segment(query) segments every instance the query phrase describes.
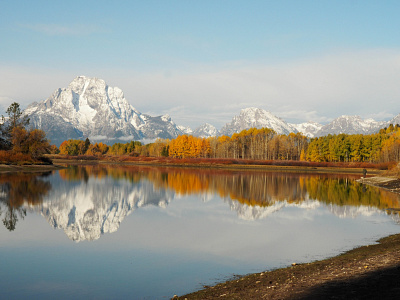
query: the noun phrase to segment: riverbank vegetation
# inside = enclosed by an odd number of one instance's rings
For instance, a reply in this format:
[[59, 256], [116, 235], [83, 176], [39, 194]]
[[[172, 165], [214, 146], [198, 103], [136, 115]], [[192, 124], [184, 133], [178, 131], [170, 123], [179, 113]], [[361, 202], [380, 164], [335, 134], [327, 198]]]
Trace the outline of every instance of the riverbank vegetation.
[[23, 115], [20, 109], [19, 104], [14, 102], [9, 107], [7, 110], [8, 117], [6, 118], [2, 117], [0, 128], [0, 164], [14, 164], [18, 165], [35, 164], [49, 164], [52, 162], [43, 155], [50, 152], [51, 147], [44, 131], [37, 129], [28, 129], [29, 122], [29, 118]]
[[353, 135], [341, 134], [309, 139], [300, 133], [281, 135], [268, 128], [257, 129], [253, 128], [236, 133], [231, 137], [225, 136], [206, 138], [195, 137], [188, 135], [183, 135], [171, 140], [165, 140], [159, 139], [152, 143], [144, 145], [137, 141], [132, 141], [125, 143], [115, 143], [111, 147], [101, 142], [93, 144], [88, 140], [68, 140], [63, 142], [58, 149], [53, 146], [52, 153], [57, 153], [66, 158], [77, 158], [83, 160], [99, 160], [122, 161], [151, 162], [181, 164], [199, 164], [266, 165], [314, 167], [370, 168], [387, 169], [396, 164], [400, 159], [400, 125], [390, 126], [370, 135]]
[[63, 159], [79, 157], [80, 160], [101, 160], [136, 161], [152, 161], [156, 158], [158, 162], [189, 164], [195, 163], [218, 164], [250, 164], [292, 166], [320, 166], [325, 167], [336, 166], [345, 167], [387, 169], [396, 162], [400, 161], [400, 126], [395, 124], [382, 129], [377, 133], [367, 135], [359, 134], [351, 135], [347, 134], [329, 135], [316, 138], [308, 138], [301, 133], [277, 134], [274, 130], [266, 128], [251, 128], [232, 135], [206, 138], [196, 137], [189, 135], [181, 135], [174, 139], [159, 139], [152, 143], [144, 145], [137, 141], [130, 141], [126, 143], [115, 143], [111, 146], [101, 142], [92, 143], [88, 138], [84, 140], [71, 139], [65, 141], [58, 147], [50, 144], [42, 130], [34, 129], [28, 129], [29, 119], [22, 114], [18, 103], [14, 103], [7, 109], [8, 119], [3, 118], [0, 127], [1, 132], [0, 143], [0, 163], [17, 164], [48, 163], [43, 155], [47, 153], [64, 155]]

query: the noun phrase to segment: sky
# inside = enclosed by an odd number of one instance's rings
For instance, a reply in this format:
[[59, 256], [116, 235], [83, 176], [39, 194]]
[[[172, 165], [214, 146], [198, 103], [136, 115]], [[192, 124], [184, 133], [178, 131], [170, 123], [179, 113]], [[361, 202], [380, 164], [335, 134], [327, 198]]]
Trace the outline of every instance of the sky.
[[337, 0], [291, 1], [186, 0], [142, 1], [39, 1], [0, 0], [0, 115], [13, 102], [17, 102], [24, 108], [34, 101], [44, 101], [58, 88], [65, 88], [76, 77], [82, 75], [104, 79], [108, 85], [121, 88], [128, 102], [139, 111], [154, 116], [169, 114], [176, 124], [195, 128], [207, 122], [219, 129], [248, 106], [262, 108], [291, 123], [299, 123], [311, 120], [324, 124], [342, 115], [356, 115], [377, 120], [389, 120], [400, 113], [400, 40], [398, 32], [400, 28], [400, 1]]

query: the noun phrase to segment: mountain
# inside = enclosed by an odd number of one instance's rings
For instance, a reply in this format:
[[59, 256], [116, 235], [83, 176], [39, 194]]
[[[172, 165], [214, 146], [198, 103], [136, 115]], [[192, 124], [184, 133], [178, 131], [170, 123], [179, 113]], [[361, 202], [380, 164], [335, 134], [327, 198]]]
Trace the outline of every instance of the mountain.
[[220, 131], [220, 135], [226, 135], [230, 136], [235, 133], [238, 133], [244, 129], [248, 129], [253, 127], [258, 128], [266, 127], [274, 130], [279, 134], [288, 134], [291, 132], [297, 132], [297, 130], [286, 122], [267, 111], [262, 109], [252, 107], [252, 108], [241, 109], [239, 116], [234, 116], [231, 122], [225, 125]]
[[170, 116], [166, 114], [166, 115], [154, 117], [148, 115], [142, 114], [140, 116], [144, 123], [143, 123], [138, 127], [141, 138], [141, 140], [145, 139], [153, 141], [158, 138], [165, 139], [171, 139], [183, 134], [183, 133], [178, 127], [172, 120]]
[[315, 136], [320, 129], [324, 126], [320, 124], [315, 122], [309, 121], [304, 123], [298, 124], [288, 124], [291, 126], [297, 130], [297, 131], [302, 133], [308, 137], [313, 138], [311, 137], [315, 137]]
[[182, 134], [191, 135], [193, 134], [193, 130], [189, 127], [187, 127], [179, 125], [180, 126], [177, 126], [178, 129], [182, 132], [184, 133]]
[[110, 87], [101, 79], [78, 76], [65, 88], [59, 88], [47, 99], [38, 103], [32, 103], [23, 113], [29, 116], [32, 127], [44, 130], [52, 143], [58, 145], [63, 141], [69, 139], [82, 139], [87, 137], [91, 140], [114, 143], [134, 140], [164, 138], [174, 138], [183, 133], [168, 115], [154, 117], [142, 114], [130, 105], [124, 96], [122, 90], [117, 87]]
[[111, 144], [133, 140], [138, 140], [144, 142], [152, 142], [158, 138], [165, 139], [172, 139], [183, 134], [193, 135], [199, 137], [209, 137], [223, 135], [230, 135], [253, 127], [260, 128], [264, 127], [271, 128], [279, 134], [285, 134], [301, 132], [308, 137], [316, 137], [331, 134], [371, 134], [391, 124], [400, 124], [400, 114], [388, 122], [378, 122], [371, 119], [364, 120], [357, 116], [342, 116], [323, 126], [314, 122], [309, 122], [298, 124], [290, 124], [266, 110], [254, 107], [242, 109], [239, 115], [233, 117], [232, 121], [224, 125], [219, 132], [212, 124], [205, 124], [193, 130], [189, 127], [179, 126], [173, 122], [169, 115], [157, 116], [155, 117], [141, 113], [129, 104], [120, 88], [108, 86], [103, 79], [78, 76], [65, 88], [58, 88], [50, 97], [45, 100], [31, 104], [23, 113], [30, 118], [31, 127], [44, 130], [52, 143], [58, 146], [64, 141], [70, 139], [83, 139], [87, 137], [93, 142], [103, 142]]
[[217, 136], [219, 135], [219, 132], [216, 127], [210, 124], [206, 123], [205, 123], [194, 130], [192, 134], [197, 137], [205, 138]]
[[368, 119], [364, 120], [357, 116], [346, 116], [344, 115], [338, 118], [337, 118], [328, 124], [324, 126], [318, 131], [315, 134], [315, 136], [324, 136], [330, 134], [339, 134], [343, 133], [348, 134], [370, 134], [378, 131], [389, 124], [386, 122], [378, 122], [372, 119]]
[[387, 123], [387, 125], [392, 124], [394, 125], [399, 124], [400, 126], [400, 114], [399, 114], [396, 116], [391, 120]]

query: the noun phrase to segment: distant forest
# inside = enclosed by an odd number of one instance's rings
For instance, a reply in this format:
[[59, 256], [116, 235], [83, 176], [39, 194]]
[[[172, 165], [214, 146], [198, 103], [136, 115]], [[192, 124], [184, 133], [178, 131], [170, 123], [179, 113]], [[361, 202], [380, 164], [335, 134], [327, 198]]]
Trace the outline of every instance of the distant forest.
[[58, 149], [52, 145], [52, 153], [58, 153], [66, 155], [90, 155], [94, 156], [111, 155], [124, 155], [158, 157], [185, 158], [220, 158], [259, 160], [281, 160], [323, 162], [363, 162], [378, 163], [400, 161], [400, 125], [391, 125], [386, 128], [381, 129], [378, 133], [367, 135], [360, 134], [352, 135], [345, 134], [331, 135], [315, 138], [309, 138], [300, 133], [291, 133], [287, 135], [281, 135], [270, 129], [266, 128], [257, 129], [251, 128], [229, 136], [202, 138], [186, 135], [182, 135], [170, 140], [159, 139], [152, 143], [144, 145], [137, 141], [132, 141], [128, 143], [116, 143], [111, 146], [101, 143], [92, 144], [89, 140], [72, 140], [64, 141]]

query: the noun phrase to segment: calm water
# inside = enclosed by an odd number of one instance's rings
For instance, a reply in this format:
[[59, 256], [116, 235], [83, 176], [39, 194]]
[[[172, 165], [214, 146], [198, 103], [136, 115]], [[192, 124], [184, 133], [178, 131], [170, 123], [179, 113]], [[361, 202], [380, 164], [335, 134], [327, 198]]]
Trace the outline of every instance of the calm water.
[[356, 246], [373, 243], [378, 238], [400, 232], [400, 217], [396, 214], [391, 214], [389, 208], [399, 208], [400, 203], [397, 195], [356, 183], [357, 176], [317, 174], [210, 171], [194, 169], [96, 166], [74, 167], [38, 176], [30, 174], [0, 174], [0, 181], [0, 284], [1, 298], [9, 299], [28, 298], [162, 299], [189, 292], [239, 274], [264, 271], [288, 265], [293, 262], [301, 263], [332, 256]]

